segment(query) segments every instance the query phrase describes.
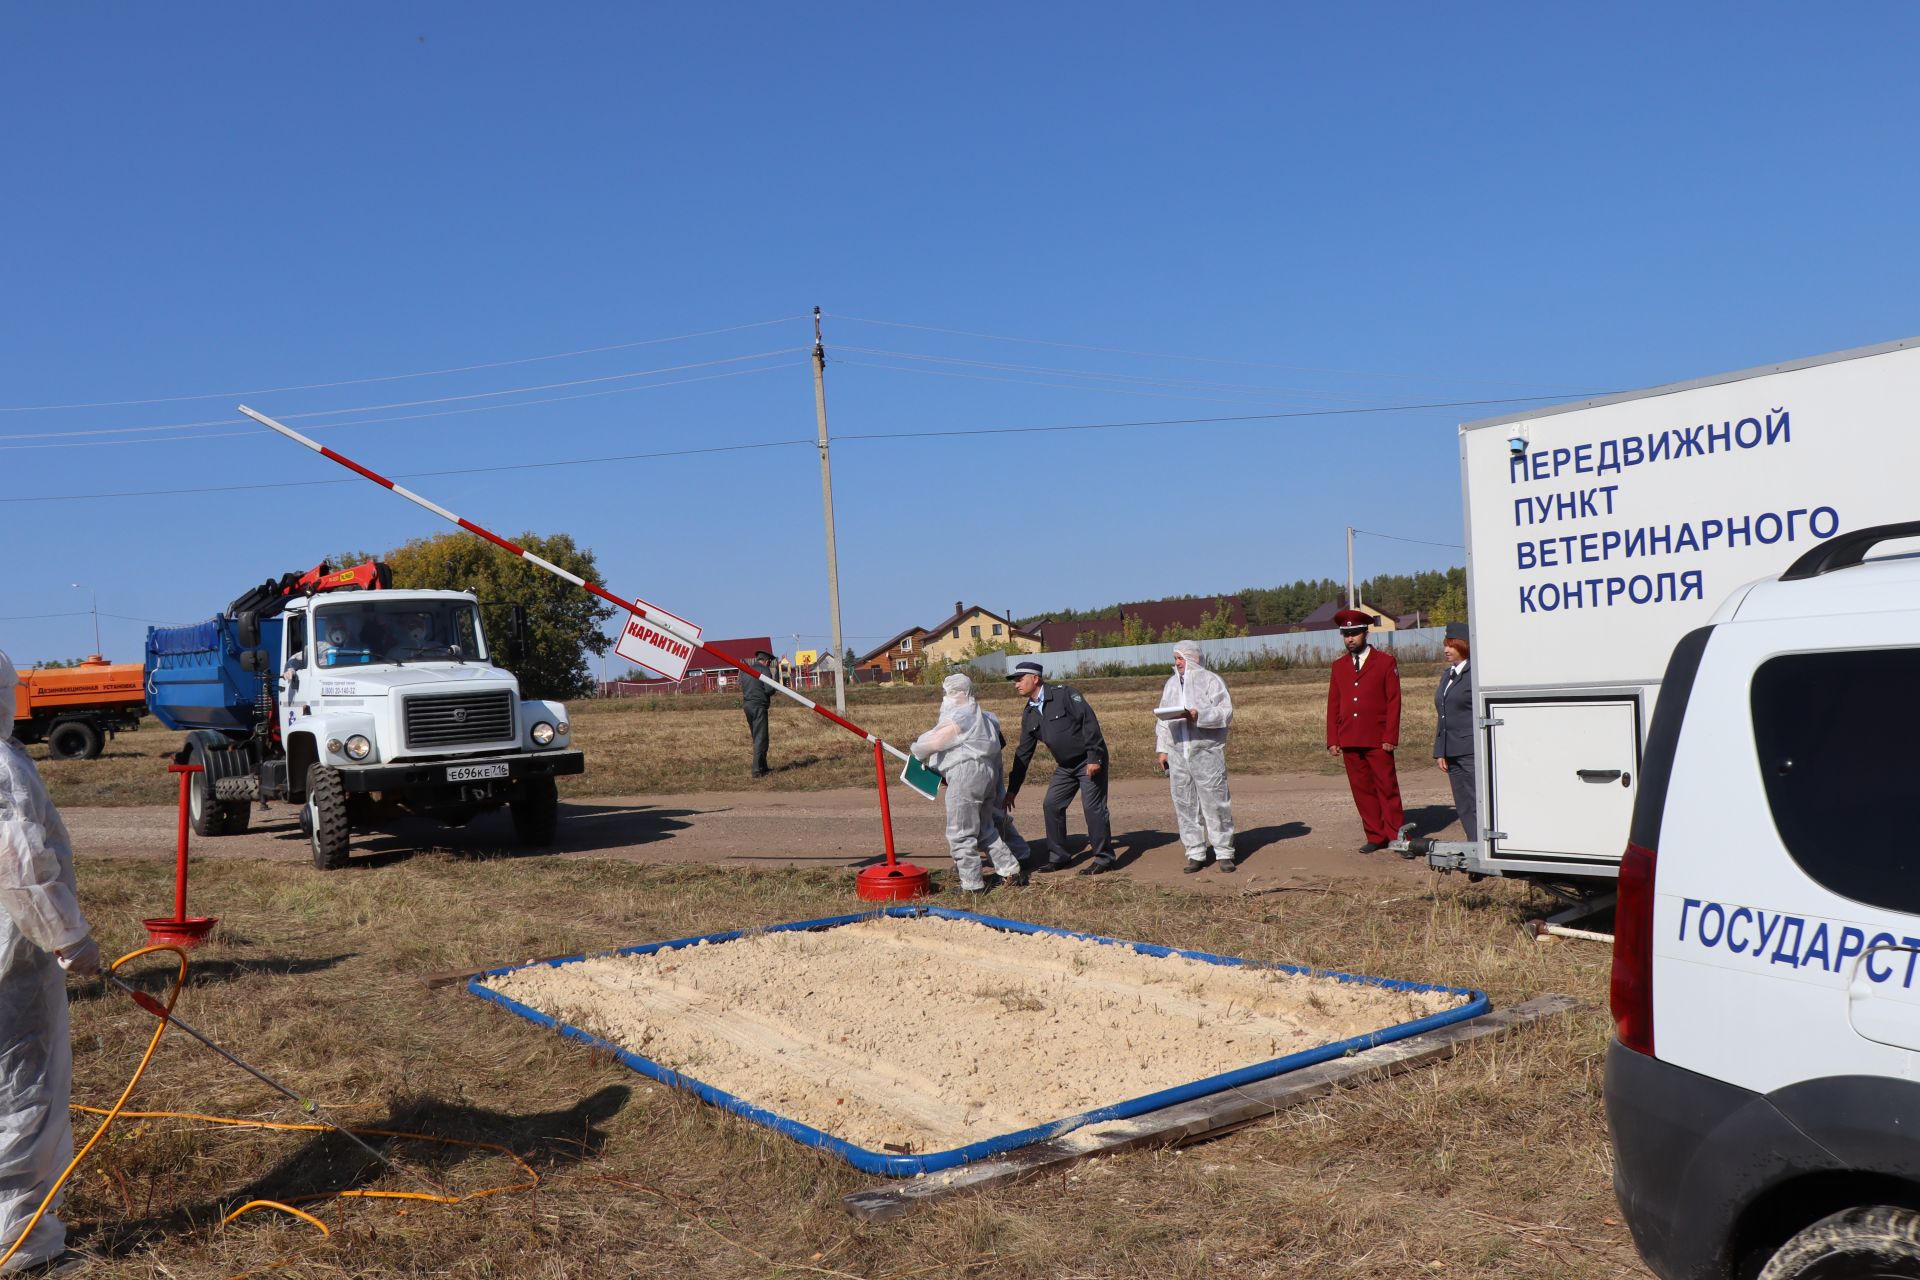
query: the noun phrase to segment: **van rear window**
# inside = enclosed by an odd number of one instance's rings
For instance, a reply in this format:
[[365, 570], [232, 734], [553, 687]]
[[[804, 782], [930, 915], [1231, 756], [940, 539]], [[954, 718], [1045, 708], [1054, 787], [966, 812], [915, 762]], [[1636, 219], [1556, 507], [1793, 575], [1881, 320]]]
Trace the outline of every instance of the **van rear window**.
[[1885, 909], [1920, 914], [1920, 841], [1913, 832], [1910, 799], [1920, 787], [1920, 739], [1912, 728], [1920, 719], [1920, 649], [1887, 649], [1787, 655], [1766, 661], [1752, 678], [1751, 701], [1756, 747], [1772, 818], [1790, 856], [1817, 883], [1850, 899]]

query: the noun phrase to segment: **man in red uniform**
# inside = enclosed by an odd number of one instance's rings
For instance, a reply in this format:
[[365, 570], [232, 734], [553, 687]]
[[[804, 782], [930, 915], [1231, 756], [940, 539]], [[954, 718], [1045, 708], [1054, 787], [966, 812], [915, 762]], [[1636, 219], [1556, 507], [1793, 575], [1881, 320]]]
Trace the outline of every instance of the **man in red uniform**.
[[1401, 694], [1395, 661], [1391, 654], [1373, 650], [1367, 642], [1372, 618], [1360, 610], [1344, 609], [1334, 615], [1348, 653], [1333, 663], [1329, 687], [1327, 722], [1328, 752], [1343, 756], [1352, 795], [1367, 839], [1358, 852], [1369, 855], [1387, 846], [1405, 822], [1393, 757], [1400, 728]]

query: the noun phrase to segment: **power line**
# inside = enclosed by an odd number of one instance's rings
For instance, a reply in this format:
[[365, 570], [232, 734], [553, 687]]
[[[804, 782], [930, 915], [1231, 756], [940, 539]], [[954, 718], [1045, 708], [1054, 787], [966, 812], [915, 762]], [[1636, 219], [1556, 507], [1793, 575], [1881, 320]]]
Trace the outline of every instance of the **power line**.
[[[758, 368], [737, 370], [628, 387], [612, 388], [561, 396], [545, 397], [504, 404], [483, 405], [413, 414], [395, 415], [338, 423], [313, 424], [307, 429], [317, 432], [515, 409], [637, 392], [805, 367], [805, 361], [788, 361]], [[254, 428], [246, 430], [149, 437], [137, 440], [79, 441], [23, 445], [0, 445], [0, 451], [34, 450], [109, 446], [119, 448], [135, 445], [195, 440], [264, 437], [270, 433]], [[248, 422], [243, 417], [223, 422]]]
[[90, 611], [78, 611], [24, 615], [0, 616], [0, 622], [7, 622], [71, 617], [90, 616]]
[[[1185, 354], [1143, 351], [1107, 346], [1001, 335], [908, 322], [855, 317], [836, 313], [827, 313], [837, 320], [960, 336], [977, 339], [1114, 354], [1140, 358], [1174, 360], [1336, 375], [1453, 382], [1479, 385], [1548, 387], [1554, 385], [1485, 379], [1461, 378], [1449, 375], [1338, 369]], [[1555, 391], [1554, 395], [1574, 395], [1578, 393]]]
[[1379, 538], [1400, 542], [1434, 546], [1447, 547], [1460, 550], [1465, 550], [1461, 544], [1457, 544], [1410, 538], [1356, 528], [1351, 532]]
[[[1044, 381], [1030, 378], [1008, 377], [951, 369], [911, 368], [859, 360], [842, 359], [835, 363], [840, 367], [850, 367], [925, 376], [938, 376], [1015, 385], [1129, 396], [1139, 398], [1172, 399], [1178, 401], [1241, 405], [1275, 405], [1295, 402], [1275, 398], [1227, 397], [1189, 392], [1151, 391], [1129, 387], [1099, 386]], [[1303, 392], [1299, 395], [1312, 399], [1354, 402], [1358, 398], [1324, 393]], [[1558, 396], [1541, 396], [1530, 399], [1558, 399]]]
[[[775, 448], [815, 444], [811, 438], [769, 441], [578, 459], [508, 463], [481, 467], [393, 473], [395, 479], [451, 476], [592, 465]], [[354, 483], [350, 478], [185, 488], [0, 498], [0, 503], [25, 503], [113, 499], [158, 496], [181, 496], [346, 485]]]
[[1290, 396], [1352, 403], [1361, 401], [1362, 397], [1300, 388], [1284, 388], [1250, 384], [1219, 383], [1192, 379], [1180, 379], [998, 362], [851, 346], [839, 346], [838, 350], [905, 360], [993, 369], [1014, 372], [1037, 373], [1182, 390], [1264, 393], [1270, 399], [1274, 396]]
[[415, 372], [259, 389], [101, 402], [73, 403], [24, 406], [0, 406], [0, 413], [119, 407], [262, 395], [370, 384], [437, 376], [555, 360], [714, 336], [803, 320], [807, 316], [790, 316], [685, 334], [587, 348], [573, 351]]
[[[645, 370], [482, 392], [280, 415], [287, 421], [461, 402], [634, 379], [789, 355], [811, 349], [787, 347], [770, 351]], [[94, 429], [0, 435], [0, 440], [22, 440], [114, 435], [146, 434], [211, 426], [227, 426], [247, 419], [229, 418], [141, 427]]]
[[[1170, 428], [1209, 425], [1231, 425], [1255, 422], [1500, 405], [1532, 401], [1543, 397], [1524, 397], [1504, 399], [1414, 403], [1364, 407], [1311, 409], [1257, 414], [1022, 427], [967, 428], [931, 431], [896, 431], [837, 435], [836, 441], [924, 440], [957, 437]], [[509, 463], [480, 467], [397, 473], [394, 478], [451, 476], [505, 471], [570, 467], [805, 445], [816, 447], [814, 438], [755, 442], [592, 458]], [[348, 484], [353, 481], [340, 479], [117, 492], [0, 497], [0, 503], [13, 504], [158, 496], [178, 496]]]
[[835, 439], [844, 441], [991, 435], [1030, 434], [1204, 425], [1225, 425], [1250, 422], [1500, 405], [1531, 402], [1545, 397], [1520, 397], [1503, 399], [1413, 403], [1382, 406], [1313, 409], [1242, 415], [1026, 427], [979, 428], [918, 432], [899, 432], [838, 435]]

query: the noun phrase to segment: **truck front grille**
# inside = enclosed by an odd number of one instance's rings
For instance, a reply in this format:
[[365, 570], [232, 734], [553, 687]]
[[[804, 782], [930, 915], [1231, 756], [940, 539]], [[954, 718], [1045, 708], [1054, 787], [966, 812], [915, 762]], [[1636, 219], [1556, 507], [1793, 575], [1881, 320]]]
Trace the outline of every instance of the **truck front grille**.
[[511, 692], [498, 691], [489, 693], [416, 696], [407, 699], [404, 715], [406, 744], [409, 749], [431, 748], [499, 742], [515, 738]]

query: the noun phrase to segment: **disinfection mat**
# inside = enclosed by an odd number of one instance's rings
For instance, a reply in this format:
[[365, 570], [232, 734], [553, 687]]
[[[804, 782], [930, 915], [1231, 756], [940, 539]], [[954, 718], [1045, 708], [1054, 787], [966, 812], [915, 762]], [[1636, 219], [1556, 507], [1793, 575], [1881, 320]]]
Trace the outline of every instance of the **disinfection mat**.
[[609, 1052], [632, 1068], [880, 1175], [907, 1176], [946, 1169], [1046, 1140], [1087, 1124], [1138, 1115], [1477, 1016], [1491, 1007], [1479, 991], [1327, 972], [1131, 942], [936, 907], [904, 906], [649, 944], [603, 954], [501, 967], [471, 980], [469, 992]]

